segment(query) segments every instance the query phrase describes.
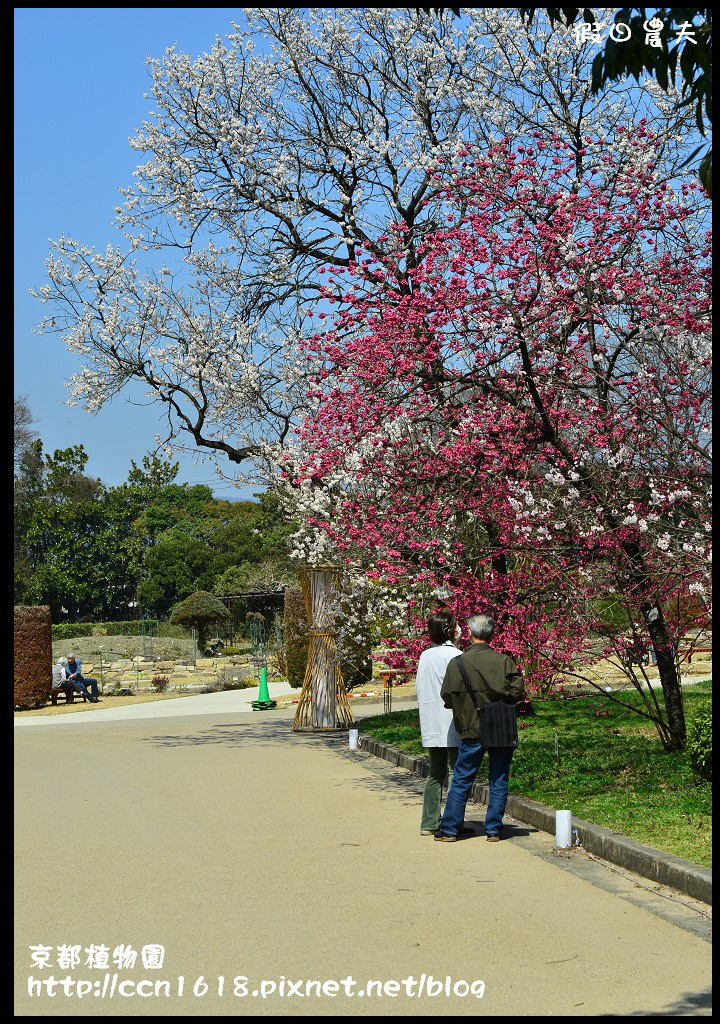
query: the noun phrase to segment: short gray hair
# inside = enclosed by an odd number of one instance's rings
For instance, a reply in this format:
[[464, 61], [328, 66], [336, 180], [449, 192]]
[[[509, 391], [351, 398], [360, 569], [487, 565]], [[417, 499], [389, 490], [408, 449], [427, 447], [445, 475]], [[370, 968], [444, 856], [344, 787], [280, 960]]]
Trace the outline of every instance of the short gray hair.
[[495, 629], [495, 621], [490, 615], [484, 614], [478, 614], [471, 617], [466, 621], [471, 634], [475, 639], [483, 641], [489, 641], [493, 636]]

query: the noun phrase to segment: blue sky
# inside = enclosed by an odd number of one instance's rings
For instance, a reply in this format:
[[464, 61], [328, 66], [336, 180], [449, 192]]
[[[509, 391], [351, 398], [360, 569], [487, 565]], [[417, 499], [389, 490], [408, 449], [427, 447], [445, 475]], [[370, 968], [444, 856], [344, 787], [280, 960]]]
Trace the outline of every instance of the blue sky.
[[[14, 9], [15, 166], [15, 289], [14, 394], [26, 394], [45, 448], [49, 451], [82, 443], [89, 455], [87, 472], [114, 486], [125, 481], [132, 460], [139, 464], [161, 428], [157, 407], [139, 408], [121, 395], [96, 416], [63, 404], [67, 392], [64, 384], [80, 365], [56, 336], [39, 336], [32, 331], [47, 310], [27, 291], [46, 282], [45, 261], [50, 249], [48, 240], [63, 233], [98, 248], [122, 238], [110, 226], [120, 199], [117, 188], [129, 184], [141, 154], [131, 150], [128, 141], [151, 109], [151, 101], [142, 99], [151, 86], [145, 62], [148, 56], [159, 57], [174, 43], [194, 57], [209, 50], [216, 38], [231, 31], [231, 21], [243, 22], [240, 8], [175, 9], [165, 8], [18, 8]], [[211, 466], [189, 456], [180, 460], [179, 482], [207, 483], [218, 497], [233, 499], [252, 495], [217, 480]], [[134, 398], [142, 398], [139, 386]]]

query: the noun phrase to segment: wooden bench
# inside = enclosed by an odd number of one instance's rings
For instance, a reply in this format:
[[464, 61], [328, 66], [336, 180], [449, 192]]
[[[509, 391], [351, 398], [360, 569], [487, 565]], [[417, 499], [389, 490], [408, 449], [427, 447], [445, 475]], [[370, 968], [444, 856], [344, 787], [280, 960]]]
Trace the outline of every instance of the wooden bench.
[[81, 698], [84, 703], [90, 698], [84, 693], [79, 693], [74, 691], [68, 687], [61, 687], [57, 688], [50, 688], [49, 692], [49, 696], [52, 706], [57, 706], [59, 696], [65, 696], [65, 703], [73, 703], [75, 698]]
[[691, 647], [680, 653], [680, 663], [686, 662], [691, 665], [693, 656], [700, 654], [712, 654], [712, 645], [699, 645]]
[[401, 685], [408, 681], [408, 672], [398, 669], [381, 669], [378, 674], [382, 680], [384, 688]]

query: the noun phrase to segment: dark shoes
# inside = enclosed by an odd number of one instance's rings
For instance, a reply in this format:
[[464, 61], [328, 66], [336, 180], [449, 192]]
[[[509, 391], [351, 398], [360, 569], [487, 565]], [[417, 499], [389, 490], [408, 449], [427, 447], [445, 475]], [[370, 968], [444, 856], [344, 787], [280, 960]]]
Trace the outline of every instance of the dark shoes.
[[476, 835], [475, 830], [467, 827], [462, 827], [456, 835], [450, 835], [439, 832], [435, 833], [435, 841], [454, 842], [460, 839]]

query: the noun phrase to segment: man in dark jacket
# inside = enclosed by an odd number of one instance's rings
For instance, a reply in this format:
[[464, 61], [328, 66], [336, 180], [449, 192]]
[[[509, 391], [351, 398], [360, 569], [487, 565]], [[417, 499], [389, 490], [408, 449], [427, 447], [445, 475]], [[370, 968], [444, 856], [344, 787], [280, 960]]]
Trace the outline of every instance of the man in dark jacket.
[[70, 653], [67, 657], [66, 671], [69, 682], [77, 692], [84, 692], [88, 700], [95, 703], [98, 703], [98, 683], [96, 679], [91, 677], [84, 677], [82, 674], [82, 663], [80, 659], [75, 657], [74, 653]]
[[[462, 739], [444, 813], [435, 840], [453, 842], [462, 833], [465, 810], [484, 752], [479, 737], [479, 716], [454, 658], [448, 663], [440, 693], [445, 707], [452, 709], [455, 728]], [[496, 623], [489, 615], [477, 614], [467, 621], [471, 636], [471, 644], [461, 657], [478, 705], [500, 700], [513, 705], [525, 697], [521, 674], [513, 660], [489, 647]], [[514, 748], [488, 748], [489, 770], [489, 800], [485, 820], [485, 831], [488, 841], [498, 841], [501, 837], [503, 818], [507, 801], [510, 764]]]

